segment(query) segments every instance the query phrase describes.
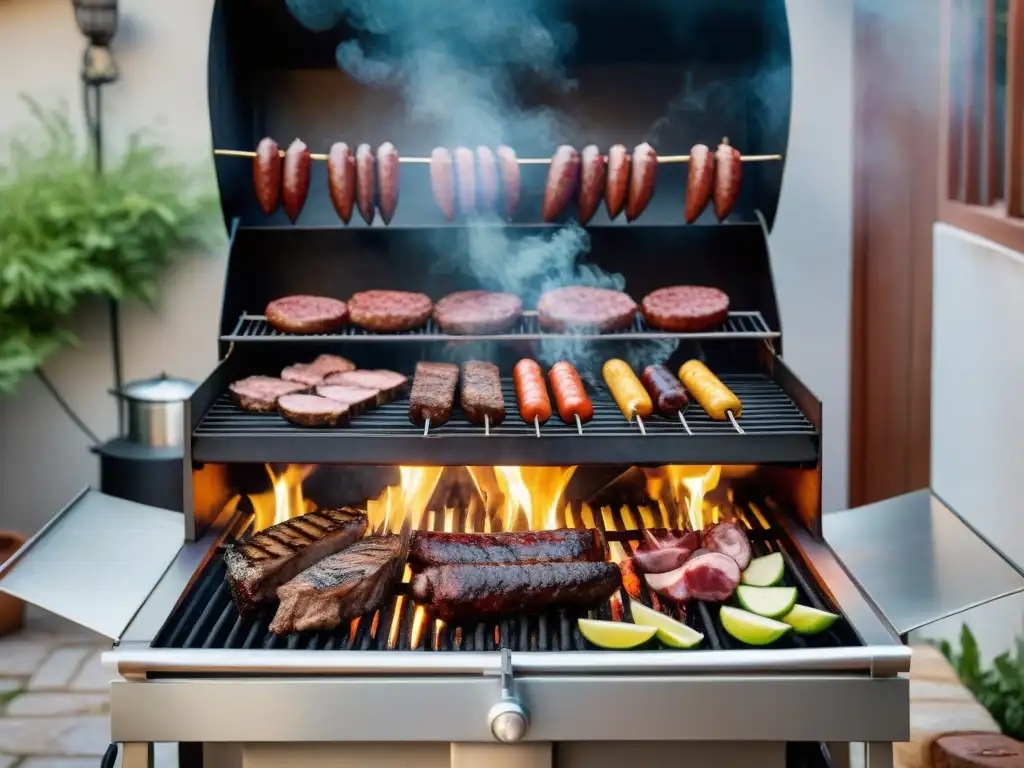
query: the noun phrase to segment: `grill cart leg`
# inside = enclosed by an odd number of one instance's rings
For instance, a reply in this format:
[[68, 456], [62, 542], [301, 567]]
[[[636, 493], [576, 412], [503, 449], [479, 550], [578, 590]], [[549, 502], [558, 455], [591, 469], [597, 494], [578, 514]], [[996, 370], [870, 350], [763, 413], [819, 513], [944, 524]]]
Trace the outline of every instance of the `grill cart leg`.
[[132, 742], [125, 742], [122, 747], [122, 768], [153, 768], [153, 747], [152, 743]]
[[866, 768], [894, 768], [894, 762], [893, 747], [892, 743], [882, 742], [870, 742], [865, 745], [866, 763]]
[[851, 768], [850, 752], [851, 746], [849, 743], [841, 742], [828, 742], [828, 747], [832, 768]]

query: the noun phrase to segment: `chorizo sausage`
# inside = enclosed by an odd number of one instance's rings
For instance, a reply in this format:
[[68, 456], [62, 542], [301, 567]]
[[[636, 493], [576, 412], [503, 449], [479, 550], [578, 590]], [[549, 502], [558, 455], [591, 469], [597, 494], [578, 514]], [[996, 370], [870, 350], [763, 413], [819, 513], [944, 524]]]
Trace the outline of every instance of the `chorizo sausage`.
[[455, 170], [457, 185], [459, 206], [463, 215], [473, 215], [476, 211], [475, 164], [473, 152], [466, 147], [457, 147], [454, 153]]
[[430, 159], [430, 177], [433, 194], [436, 202], [447, 221], [453, 221], [455, 214], [455, 197], [452, 156], [448, 149], [439, 146], [432, 151]]
[[621, 212], [625, 204], [629, 185], [631, 169], [631, 158], [626, 147], [618, 143], [610, 148], [608, 158], [605, 197], [609, 218], [614, 220]]
[[543, 203], [542, 218], [544, 222], [553, 222], [563, 211], [575, 192], [579, 170], [580, 160], [578, 152], [572, 147], [567, 145], [561, 145], [552, 158], [547, 179]]
[[715, 170], [715, 157], [706, 145], [699, 144], [691, 148], [685, 209], [685, 220], [688, 225], [696, 221], [709, 203], [713, 190]]
[[384, 224], [389, 224], [393, 217], [397, 207], [399, 196], [400, 165], [398, 152], [394, 145], [389, 142], [385, 142], [377, 149], [377, 166], [379, 207]]
[[642, 373], [641, 379], [644, 386], [651, 398], [656, 412], [666, 416], [674, 416], [685, 408], [689, 399], [685, 390], [678, 379], [663, 365], [652, 365], [646, 367]]
[[628, 421], [632, 421], [634, 417], [646, 418], [650, 416], [653, 411], [653, 404], [645, 389], [630, 367], [625, 361], [617, 359], [607, 360], [602, 369], [602, 373], [604, 380], [616, 403], [623, 415]]
[[328, 155], [327, 166], [329, 193], [334, 207], [338, 215], [345, 224], [349, 224], [355, 201], [356, 173], [355, 159], [347, 144], [343, 142], [333, 144]]
[[606, 169], [605, 159], [596, 145], [589, 145], [583, 151], [581, 156], [580, 189], [578, 199], [578, 220], [581, 225], [587, 224], [596, 212], [604, 192]]
[[626, 207], [626, 217], [629, 222], [635, 221], [641, 215], [653, 196], [658, 167], [658, 157], [654, 149], [647, 142], [639, 145], [634, 149]]
[[283, 164], [282, 200], [285, 213], [294, 225], [307, 198], [309, 190], [311, 157], [307, 145], [299, 139], [295, 139], [286, 151]]
[[593, 419], [593, 405], [586, 393], [582, 380], [573, 366], [569, 362], [559, 361], [549, 370], [549, 379], [555, 399], [555, 403], [560, 419], [567, 424], [574, 424], [577, 416], [582, 424]]
[[739, 194], [742, 175], [742, 161], [740, 152], [730, 145], [726, 137], [719, 146], [716, 152], [714, 193], [713, 194], [714, 208], [719, 221], [724, 221], [732, 211]]
[[503, 145], [497, 149], [497, 154], [504, 198], [504, 210], [506, 218], [510, 220], [514, 217], [520, 198], [520, 169], [515, 151], [510, 147]]
[[479, 180], [481, 204], [486, 211], [492, 211], [497, 200], [499, 184], [497, 162], [494, 152], [488, 147], [480, 145], [477, 149], [477, 161]]
[[356, 159], [357, 181], [356, 193], [357, 206], [362, 217], [367, 224], [372, 224], [375, 214], [375, 185], [374, 154], [369, 144], [362, 144], [357, 148]]
[[705, 364], [697, 360], [689, 360], [679, 368], [679, 378], [690, 393], [704, 409], [713, 420], [726, 421], [730, 411], [735, 418], [741, 417], [742, 405], [738, 397], [715, 376]]
[[546, 423], [552, 415], [552, 410], [542, 369], [538, 363], [531, 359], [521, 359], [513, 369], [513, 374], [520, 414], [525, 423], [533, 423], [535, 419], [540, 423]]
[[266, 215], [272, 215], [278, 207], [281, 193], [282, 181], [282, 159], [279, 146], [271, 137], [265, 137], [258, 144], [253, 162], [254, 187], [258, 203]]

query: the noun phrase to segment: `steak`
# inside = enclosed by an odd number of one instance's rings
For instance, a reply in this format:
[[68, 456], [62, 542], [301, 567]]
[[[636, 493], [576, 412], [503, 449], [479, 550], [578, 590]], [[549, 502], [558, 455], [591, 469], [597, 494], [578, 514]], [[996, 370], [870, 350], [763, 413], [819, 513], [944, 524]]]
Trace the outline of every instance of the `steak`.
[[280, 332], [296, 334], [314, 334], [329, 333], [340, 329], [344, 324], [348, 316], [348, 309], [345, 302], [331, 298], [306, 295], [292, 295], [273, 300], [266, 306], [265, 313], [268, 324]]
[[278, 400], [278, 410], [282, 417], [292, 423], [306, 427], [335, 427], [347, 423], [350, 417], [348, 407], [340, 403], [318, 395], [302, 394], [283, 395]]
[[229, 386], [229, 390], [235, 403], [243, 410], [256, 413], [274, 413], [277, 409], [277, 400], [284, 395], [307, 392], [310, 388], [303, 384], [266, 376], [256, 375], [234, 382]]
[[623, 292], [601, 288], [581, 286], [571, 286], [545, 292], [538, 301], [539, 322], [541, 327], [547, 330], [559, 332], [574, 330], [620, 331], [629, 329], [634, 323], [637, 307], [633, 299]]
[[378, 390], [340, 384], [335, 385], [323, 384], [316, 388], [316, 393], [320, 396], [341, 404], [348, 407], [351, 414], [356, 415], [373, 406], [378, 405], [381, 394]]
[[383, 403], [395, 399], [408, 387], [408, 378], [396, 372], [385, 370], [356, 370], [331, 375], [325, 379], [324, 384], [331, 385], [341, 385], [374, 390], [378, 392], [378, 403]]
[[422, 327], [430, 316], [433, 305], [429, 297], [421, 293], [387, 290], [373, 290], [356, 293], [352, 296], [348, 305], [352, 323], [366, 330], [377, 333], [391, 333], [411, 330]]
[[656, 290], [646, 296], [641, 303], [641, 309], [647, 324], [656, 329], [669, 332], [697, 332], [720, 326], [726, 319], [730, 303], [727, 294], [715, 288], [699, 286], [672, 286]]
[[340, 356], [331, 354], [322, 354], [310, 363], [300, 363], [284, 368], [281, 374], [281, 378], [290, 381], [301, 383], [313, 388], [322, 383], [327, 376], [336, 373], [354, 370], [357, 366], [349, 360]]
[[277, 588], [320, 559], [338, 552], [351, 544], [363, 535], [367, 526], [366, 514], [352, 508], [322, 510], [293, 518], [265, 529], [225, 547], [224, 555], [229, 585], [235, 605], [243, 616], [254, 614], [263, 602], [273, 599]]
[[413, 424], [423, 427], [429, 418], [431, 425], [438, 426], [445, 423], [450, 419], [454, 403], [459, 374], [458, 366], [451, 363], [429, 362], [419, 362], [416, 367], [410, 400], [409, 417]]
[[729, 556], [735, 561], [741, 570], [745, 569], [749, 564], [752, 556], [751, 544], [746, 532], [736, 521], [724, 521], [716, 524], [712, 524], [705, 527], [701, 537], [705, 547], [713, 552], [718, 552]]
[[275, 634], [282, 635], [295, 631], [330, 630], [345, 622], [376, 610], [391, 594], [394, 583], [399, 579], [404, 561], [400, 536], [363, 538], [344, 551], [325, 557], [276, 590], [280, 604], [269, 629]]
[[486, 334], [507, 332], [516, 324], [522, 313], [522, 303], [518, 296], [507, 293], [476, 290], [452, 293], [438, 301], [434, 308], [433, 315], [435, 322], [444, 333], [455, 335]]
[[473, 424], [484, 425], [486, 419], [492, 427], [499, 425], [506, 419], [506, 413], [498, 367], [492, 363], [480, 361], [469, 361], [464, 364], [462, 372], [461, 406], [468, 421]]
[[605, 553], [597, 529], [561, 529], [548, 531], [508, 532], [485, 534], [418, 531], [414, 533], [409, 554], [409, 563], [418, 568], [456, 564], [522, 564], [583, 561], [599, 562], [604, 560]]

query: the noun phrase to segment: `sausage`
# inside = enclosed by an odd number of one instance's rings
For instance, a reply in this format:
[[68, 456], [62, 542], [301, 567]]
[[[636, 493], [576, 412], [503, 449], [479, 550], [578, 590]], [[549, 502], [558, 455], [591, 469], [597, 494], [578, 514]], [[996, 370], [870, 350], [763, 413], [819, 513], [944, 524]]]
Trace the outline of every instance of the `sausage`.
[[606, 170], [605, 159], [596, 145], [588, 145], [583, 151], [581, 157], [580, 186], [578, 201], [578, 220], [581, 225], [585, 225], [595, 214], [604, 193]]
[[715, 179], [715, 157], [706, 145], [699, 144], [691, 148], [685, 209], [685, 220], [687, 224], [692, 224], [697, 220], [706, 207], [711, 197]]
[[295, 139], [286, 151], [283, 163], [282, 180], [282, 202], [286, 214], [294, 225], [307, 198], [309, 189], [311, 160], [309, 150], [306, 144], [299, 139]]
[[626, 147], [618, 143], [610, 148], [608, 158], [605, 197], [609, 218], [614, 220], [621, 212], [625, 204], [629, 185], [631, 169], [631, 158]]
[[328, 156], [327, 165], [328, 183], [330, 196], [334, 207], [338, 215], [346, 225], [350, 221], [355, 199], [356, 175], [356, 166], [355, 159], [348, 145], [343, 142], [339, 142], [332, 145]]
[[369, 144], [362, 144], [357, 148], [356, 159], [357, 181], [356, 194], [357, 206], [362, 217], [367, 224], [372, 224], [375, 214], [375, 188], [374, 155]]
[[704, 409], [712, 419], [720, 421], [726, 420], [730, 411], [735, 418], [740, 418], [742, 407], [740, 399], [710, 371], [705, 364], [697, 360], [689, 360], [679, 368], [679, 378], [693, 397]]
[[742, 175], [742, 162], [740, 152], [731, 146], [726, 137], [717, 149], [715, 164], [715, 178], [713, 198], [716, 215], [720, 221], [724, 221], [732, 211], [739, 194]]
[[455, 197], [452, 155], [447, 148], [439, 147], [432, 151], [430, 159], [430, 177], [434, 198], [442, 213], [447, 221], [453, 221], [455, 214]]
[[265, 137], [258, 144], [253, 163], [254, 186], [258, 203], [266, 215], [272, 215], [278, 207], [281, 193], [282, 181], [282, 159], [279, 146], [271, 137]]
[[426, 567], [459, 564], [525, 564], [551, 562], [602, 562], [605, 558], [605, 551], [597, 529], [558, 529], [545, 531], [503, 532], [490, 534], [472, 533], [448, 533], [429, 531], [417, 531], [413, 536], [408, 557], [410, 563], [418, 569]]
[[641, 378], [644, 386], [651, 398], [656, 412], [666, 416], [674, 416], [685, 408], [689, 400], [686, 391], [670, 370], [663, 365], [650, 365], [643, 370]]
[[472, 424], [483, 425], [488, 421], [491, 427], [499, 425], [504, 421], [506, 414], [498, 366], [488, 362], [471, 360], [463, 364], [460, 403], [467, 420]]
[[546, 183], [542, 213], [543, 222], [553, 222], [565, 208], [575, 192], [579, 172], [580, 160], [579, 155], [573, 147], [566, 145], [562, 145], [556, 151], [552, 158]]
[[398, 203], [400, 170], [399, 154], [394, 145], [389, 142], [385, 142], [377, 149], [377, 169], [379, 197], [379, 207], [384, 224], [389, 224], [394, 215]]
[[497, 200], [499, 183], [497, 161], [494, 152], [488, 147], [480, 145], [477, 149], [477, 165], [479, 173], [479, 181], [481, 203], [485, 211], [492, 211]]
[[644, 142], [635, 148], [633, 154], [626, 208], [626, 217], [629, 222], [635, 221], [641, 215], [653, 196], [658, 166], [657, 152], [648, 144]]
[[542, 369], [538, 363], [531, 359], [522, 359], [514, 367], [513, 374], [520, 414], [525, 423], [533, 423], [535, 419], [540, 423], [546, 423], [552, 415], [552, 410]]
[[601, 370], [605, 382], [623, 415], [628, 421], [632, 421], [634, 417], [646, 418], [650, 416], [653, 411], [653, 405], [649, 396], [629, 365], [623, 360], [613, 359], [606, 362]]
[[549, 370], [549, 379], [559, 417], [567, 424], [574, 424], [577, 416], [582, 424], [590, 421], [593, 417], [593, 405], [586, 393], [582, 380], [573, 366], [569, 362], [559, 361]]
[[466, 147], [458, 147], [454, 152], [454, 159], [459, 207], [463, 215], [473, 215], [476, 211], [475, 157], [473, 152]]
[[506, 218], [511, 220], [514, 216], [520, 197], [520, 170], [515, 151], [510, 147], [503, 145], [497, 149], [497, 155], [504, 199], [504, 209]]

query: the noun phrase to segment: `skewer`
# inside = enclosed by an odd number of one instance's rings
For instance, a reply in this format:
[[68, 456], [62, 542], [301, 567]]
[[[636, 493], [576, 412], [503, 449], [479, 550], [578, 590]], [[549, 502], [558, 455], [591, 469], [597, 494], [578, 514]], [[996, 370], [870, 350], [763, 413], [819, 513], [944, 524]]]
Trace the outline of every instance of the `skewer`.
[[646, 437], [646, 430], [642, 419], [639, 415], [634, 412], [634, 417], [637, 423], [642, 434]]
[[692, 432], [685, 418], [682, 409], [678, 413], [681, 422], [688, 435], [692, 435]]
[[738, 433], [742, 435], [746, 433], [739, 425], [736, 419], [731, 410], [726, 412], [729, 420]]
[[425, 421], [424, 427], [423, 434], [424, 437], [428, 436], [429, 428], [430, 424], [430, 420], [428, 417]]
[[537, 416], [534, 417], [533, 424], [534, 422], [536, 436], [539, 438], [540, 436], [540, 428], [539, 421]]
[[[213, 153], [217, 156], [252, 158], [256, 156], [255, 151], [223, 149], [215, 149]], [[767, 154], [763, 155], [742, 155], [740, 159], [744, 162], [760, 162], [781, 161], [784, 156], [780, 154]], [[690, 163], [690, 155], [665, 155], [658, 157], [658, 163]], [[551, 164], [551, 158], [517, 158], [517, 163], [521, 165], [547, 165]], [[398, 162], [412, 164], [429, 164], [431, 161], [429, 157], [406, 157], [400, 156]], [[321, 153], [310, 153], [310, 159], [325, 162], [329, 155]], [[286, 153], [282, 150], [278, 153], [283, 157]]]
[[574, 416], [578, 431], [579, 435], [583, 435], [582, 424], [578, 413], [574, 413]]
[[490, 430], [489, 421], [489, 416], [485, 414], [485, 435], [489, 437], [489, 428]]

